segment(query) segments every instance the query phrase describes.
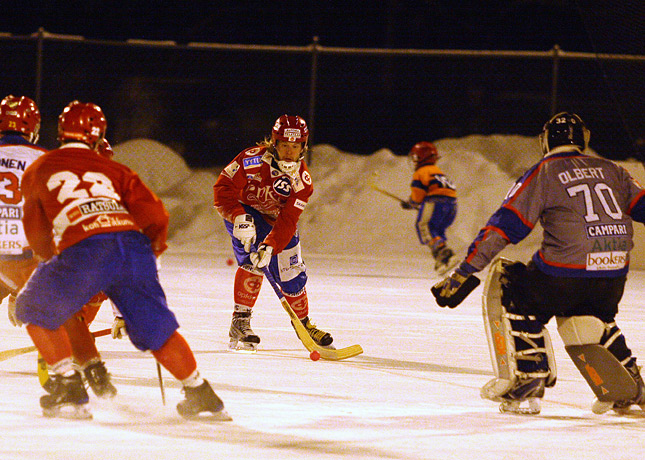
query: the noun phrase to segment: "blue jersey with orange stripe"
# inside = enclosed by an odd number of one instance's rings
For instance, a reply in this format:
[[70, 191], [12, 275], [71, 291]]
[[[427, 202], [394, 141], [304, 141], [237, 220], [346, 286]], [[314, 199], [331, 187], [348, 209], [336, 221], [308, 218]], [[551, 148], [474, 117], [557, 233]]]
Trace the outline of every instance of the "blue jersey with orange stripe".
[[546, 156], [518, 179], [508, 193], [501, 206], [490, 218], [469, 247], [466, 262], [478, 271], [486, 267], [499, 252], [509, 243], [516, 244], [525, 238], [539, 221], [543, 229], [543, 239], [540, 249], [533, 255], [533, 260], [541, 271], [554, 276], [583, 277], [614, 277], [626, 274], [629, 267], [629, 253], [633, 246], [633, 230], [632, 221], [645, 222], [645, 191], [624, 168], [606, 159], [586, 155], [574, 149], [560, 148]]

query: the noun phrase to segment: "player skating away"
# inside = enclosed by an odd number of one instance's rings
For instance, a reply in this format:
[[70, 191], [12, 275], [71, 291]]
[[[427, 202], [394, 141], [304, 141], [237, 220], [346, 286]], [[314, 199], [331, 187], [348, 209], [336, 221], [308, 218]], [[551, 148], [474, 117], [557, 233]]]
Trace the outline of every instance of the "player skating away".
[[457, 209], [457, 196], [455, 186], [436, 164], [440, 157], [435, 145], [430, 142], [423, 141], [414, 145], [408, 154], [414, 168], [411, 186], [411, 194], [408, 200], [400, 202], [403, 209], [414, 209], [418, 211], [416, 222], [416, 230], [418, 238], [421, 244], [429, 247], [435, 262], [434, 268], [439, 274], [443, 274], [452, 268], [458, 261], [453, 251], [446, 243], [446, 230], [455, 220]]
[[229, 333], [230, 339], [229, 347], [234, 350], [255, 350], [260, 339], [252, 330], [250, 324], [252, 309], [258, 297], [263, 279], [262, 269], [266, 266], [279, 285], [285, 298], [316, 343], [323, 346], [330, 346], [333, 340], [330, 334], [315, 327], [308, 318], [309, 308], [306, 287], [307, 276], [306, 267], [301, 254], [300, 237], [297, 227], [297, 222], [313, 191], [312, 179], [304, 160], [307, 149], [308, 129], [305, 121], [300, 116], [291, 116], [284, 114], [276, 120], [271, 133], [271, 138], [241, 152], [223, 169], [214, 186], [214, 204], [232, 238], [232, 244], [238, 266], [234, 282], [234, 311]]
[[[539, 404], [546, 388], [555, 384], [555, 368], [546, 323], [555, 315], [565, 347], [598, 398], [591, 409], [598, 414], [612, 408], [620, 413], [635, 403], [645, 409], [644, 383], [635, 359], [615, 321], [629, 266], [629, 253], [633, 246], [633, 221], [645, 222], [645, 190], [620, 166], [608, 160], [584, 154], [590, 134], [579, 116], [564, 112], [553, 116], [544, 126], [540, 138], [544, 157], [517, 180], [498, 209], [479, 232], [468, 250], [467, 256], [452, 274], [431, 288], [440, 305], [455, 307], [474, 286], [472, 274], [483, 270], [508, 243], [516, 244], [527, 236], [539, 220], [543, 228], [543, 242], [528, 264], [501, 261], [495, 264], [487, 282], [485, 313], [494, 364], [506, 348], [513, 351], [503, 363], [495, 366], [496, 377], [482, 388], [482, 397], [503, 403], [501, 409], [515, 410], [527, 399]], [[538, 404], [529, 411], [540, 412]]]
[[[0, 102], [0, 171], [3, 179], [0, 191], [0, 225], [3, 230], [0, 234], [0, 289], [3, 297], [8, 296], [8, 312], [10, 321], [17, 326], [22, 325], [15, 316], [15, 297], [39, 263], [28, 244], [21, 220], [24, 201], [20, 183], [25, 169], [47, 151], [36, 145], [41, 119], [40, 113], [34, 101], [27, 97], [9, 95]], [[95, 393], [103, 397], [113, 396], [117, 390], [111, 385], [107, 371], [87, 326], [95, 316], [105, 296], [97, 294], [72, 318], [65, 322], [74, 352], [74, 360]], [[46, 380], [42, 382], [46, 389], [50, 390], [51, 386]]]
[[[83, 304], [97, 292], [104, 292], [122, 315], [131, 341], [139, 350], [151, 350], [156, 359], [183, 384], [185, 398], [176, 407], [183, 417], [192, 417], [207, 411], [220, 419], [226, 419], [223, 403], [199, 374], [192, 350], [179, 332], [177, 320], [168, 307], [163, 289], [159, 283], [155, 259], [165, 250], [169, 216], [160, 199], [127, 167], [97, 154], [97, 149], [104, 138], [107, 122], [101, 108], [93, 104], [74, 101], [63, 110], [58, 120], [60, 147], [38, 158], [25, 172], [23, 178], [25, 197], [23, 220], [26, 236], [34, 252], [46, 261], [38, 266], [16, 300], [16, 317], [25, 324], [30, 337], [55, 374], [55, 391], [39, 400], [46, 416], [90, 417], [87, 405], [89, 399], [79, 372], [72, 366], [72, 348], [63, 323], [81, 309]], [[66, 414], [66, 407], [72, 407], [72, 414]]]

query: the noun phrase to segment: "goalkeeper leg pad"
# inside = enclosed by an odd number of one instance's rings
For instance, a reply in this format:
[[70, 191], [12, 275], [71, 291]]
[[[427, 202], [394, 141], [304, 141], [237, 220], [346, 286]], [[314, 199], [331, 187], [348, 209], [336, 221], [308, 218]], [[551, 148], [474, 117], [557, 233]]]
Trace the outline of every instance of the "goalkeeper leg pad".
[[[558, 330], [564, 342], [566, 351], [596, 396], [597, 400], [591, 409], [596, 413], [602, 413], [612, 408], [616, 402], [635, 401], [642, 392], [642, 380], [639, 373], [636, 377], [629, 371], [627, 367], [635, 367], [635, 361], [626, 347], [622, 334], [615, 323], [606, 323], [593, 316], [557, 317]], [[622, 354], [628, 355], [622, 362], [610, 350], [615, 343], [624, 345], [618, 347]]]
[[[483, 316], [495, 378], [488, 382], [481, 390], [482, 398], [503, 403], [499, 410], [526, 413], [539, 413], [539, 398], [543, 397], [545, 387], [554, 386], [557, 375], [554, 354], [549, 332], [534, 316], [509, 313], [502, 301], [502, 278], [505, 266], [512, 263], [509, 259], [498, 258], [491, 267], [485, 285], [483, 297]], [[528, 400], [530, 405], [529, 409], [519, 409], [518, 403]]]

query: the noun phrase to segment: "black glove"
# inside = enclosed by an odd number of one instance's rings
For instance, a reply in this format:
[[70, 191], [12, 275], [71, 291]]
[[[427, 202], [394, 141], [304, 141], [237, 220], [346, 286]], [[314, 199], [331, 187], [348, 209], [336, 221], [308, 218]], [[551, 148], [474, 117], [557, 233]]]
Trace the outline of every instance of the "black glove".
[[435, 298], [437, 303], [441, 307], [455, 308], [480, 284], [480, 280], [475, 276], [467, 273], [457, 268], [452, 274], [436, 284], [430, 289]]
[[406, 210], [413, 209], [416, 207], [413, 205], [408, 201], [403, 201], [403, 199], [400, 203], [401, 207]]

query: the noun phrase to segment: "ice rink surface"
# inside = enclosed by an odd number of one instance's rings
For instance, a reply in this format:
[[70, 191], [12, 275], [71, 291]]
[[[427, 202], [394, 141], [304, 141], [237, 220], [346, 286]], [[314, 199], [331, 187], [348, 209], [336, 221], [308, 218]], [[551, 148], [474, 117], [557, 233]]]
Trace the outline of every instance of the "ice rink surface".
[[[194, 349], [200, 370], [224, 401], [233, 421], [214, 423], [184, 421], [174, 409], [181, 396], [179, 384], [164, 370], [166, 406], [162, 402], [154, 361], [150, 354], [137, 351], [128, 341], [103, 337], [96, 340], [120, 394], [112, 401], [102, 401], [90, 395], [93, 421], [50, 420], [42, 417], [37, 398], [43, 394], [36, 377], [36, 354], [31, 353], [0, 361], [0, 460], [97, 459], [246, 459], [250, 460], [325, 459], [442, 459], [605, 460], [641, 458], [645, 432], [645, 417], [591, 414], [592, 393], [567, 356], [553, 323], [549, 324], [558, 366], [558, 384], [546, 392], [540, 416], [501, 415], [495, 403], [480, 399], [479, 388], [493, 376], [481, 315], [482, 283], [457, 310], [438, 309], [428, 290], [438, 279], [431, 268], [430, 258], [346, 258], [306, 254], [309, 276], [310, 316], [315, 323], [333, 334], [337, 348], [360, 343], [365, 354], [342, 362], [311, 361], [292, 329], [286, 315], [266, 280], [251, 323], [262, 340], [257, 355], [227, 352], [228, 330], [232, 309], [232, 283], [235, 267], [225, 265], [228, 253], [192, 254], [172, 252], [163, 257], [160, 275], [171, 306], [182, 325], [180, 330]], [[645, 272], [631, 271], [618, 322], [635, 354], [645, 360], [645, 326], [641, 307], [645, 294]], [[8, 321], [0, 321], [3, 350], [32, 345], [24, 329], [13, 328]], [[106, 302], [91, 328], [97, 330], [111, 326], [112, 312]]]

